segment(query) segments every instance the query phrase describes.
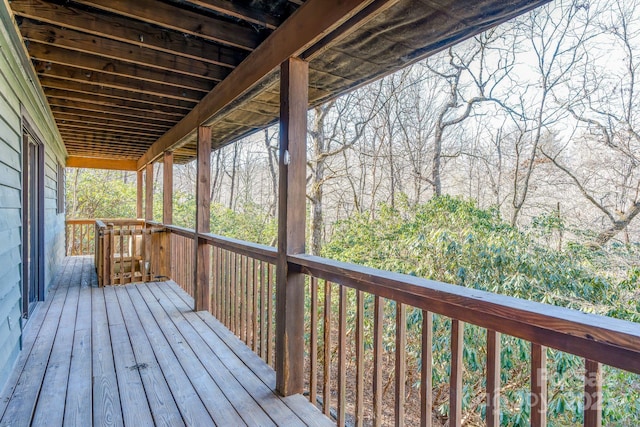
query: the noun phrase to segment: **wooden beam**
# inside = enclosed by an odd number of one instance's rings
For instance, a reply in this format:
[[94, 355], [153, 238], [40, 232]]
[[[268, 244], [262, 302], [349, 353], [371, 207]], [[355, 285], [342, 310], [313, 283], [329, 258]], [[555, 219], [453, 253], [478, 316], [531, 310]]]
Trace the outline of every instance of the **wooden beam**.
[[[127, 120], [126, 118], [109, 116], [100, 114], [91, 114], [80, 112], [73, 112], [73, 110], [68, 110], [52, 108], [56, 121], [80, 122], [89, 125], [103, 125], [112, 128], [123, 128], [128, 129], [144, 127], [150, 133], [157, 133], [162, 134], [167, 130], [167, 126], [145, 123], [143, 124], [139, 121], [132, 119]], [[104, 117], [104, 121], [100, 119]]]
[[[171, 225], [173, 222], [173, 152], [165, 152], [163, 162], [163, 213], [162, 220], [163, 224]], [[159, 271], [160, 275], [167, 278], [171, 278], [171, 233], [165, 232], [160, 235], [160, 247], [159, 254], [160, 266]]]
[[211, 128], [202, 126], [198, 128], [197, 157], [196, 206], [196, 229], [195, 250], [196, 254], [195, 273], [194, 308], [196, 311], [209, 310], [211, 301], [209, 282], [209, 278], [210, 250], [206, 240], [199, 237], [199, 234], [210, 232], [210, 179], [211, 172], [210, 167], [211, 145]]
[[224, 80], [220, 83], [183, 119], [157, 141], [139, 161], [139, 168], [159, 157], [164, 152], [181, 141], [200, 125], [206, 122], [230, 103], [255, 85], [288, 58], [298, 55], [369, 4], [373, 0], [308, 0], [268, 38], [240, 65]]
[[168, 116], [164, 113], [155, 112], [147, 110], [143, 111], [126, 107], [118, 108], [107, 106], [94, 104], [87, 102], [73, 101], [57, 98], [47, 98], [51, 106], [72, 108], [84, 112], [108, 113], [112, 115], [117, 115], [129, 118], [150, 119], [156, 123], [174, 123], [179, 119], [172, 116]]
[[216, 81], [224, 77], [229, 71], [211, 63], [183, 57], [140, 47], [136, 47], [122, 42], [100, 37], [88, 37], [81, 32], [60, 28], [46, 24], [38, 24], [25, 19], [20, 28], [25, 39], [84, 53], [96, 55], [112, 59], [173, 72], [195, 77], [206, 78]]
[[89, 84], [82, 84], [78, 83], [70, 84], [63, 80], [41, 76], [40, 82], [47, 95], [52, 97], [65, 98], [69, 96], [75, 97], [76, 99], [89, 102], [97, 97], [104, 98], [109, 102], [116, 103], [123, 101], [146, 105], [151, 109], [164, 106], [168, 106], [176, 110], [180, 109], [187, 113], [195, 104], [191, 102], [177, 101], [151, 95], [143, 94], [96, 86]]
[[153, 219], [153, 176], [154, 164], [150, 163], [146, 165], [145, 174], [145, 220], [152, 221]]
[[107, 38], [143, 48], [147, 48], [196, 60], [200, 60], [228, 68], [233, 68], [241, 62], [246, 55], [245, 51], [227, 47], [198, 38], [190, 37], [184, 37], [183, 33], [178, 33], [135, 20], [111, 14], [104, 14], [92, 12], [66, 4], [59, 4], [42, 0], [13, 0], [10, 5], [16, 15], [38, 21], [82, 32], [86, 34]]
[[198, 101], [207, 93], [204, 91], [177, 87], [160, 83], [135, 79], [107, 73], [93, 71], [75, 67], [56, 64], [47, 65], [46, 67], [40, 63], [36, 63], [38, 75], [61, 79], [70, 82], [85, 84], [91, 84], [100, 87], [105, 87], [128, 91], [135, 93], [141, 93], [183, 101], [194, 102]]
[[209, 9], [222, 14], [236, 18], [271, 29], [277, 28], [283, 21], [282, 17], [276, 16], [265, 10], [259, 10], [259, 4], [248, 7], [233, 1], [225, 0], [190, 0], [190, 2], [204, 8]]
[[[54, 64], [70, 66], [83, 69], [87, 71], [101, 72], [133, 79], [133, 81], [146, 81], [166, 84], [175, 87], [208, 92], [221, 79], [215, 79], [208, 76], [199, 77], [191, 75], [185, 80], [185, 74], [157, 67], [123, 61], [118, 59], [102, 57], [98, 54], [90, 54], [32, 40], [29, 43], [28, 50], [32, 60], [38, 61], [42, 64], [36, 64], [36, 71], [43, 74]], [[220, 76], [228, 74], [226, 72]]]
[[77, 0], [76, 2], [109, 12], [163, 27], [241, 49], [252, 50], [262, 41], [259, 33], [247, 27], [219, 19], [211, 18], [195, 12], [153, 0], [137, 0], [133, 2], [124, 1], [116, 2], [109, 0]]
[[[102, 97], [99, 92], [101, 88], [95, 85], [96, 90], [93, 96], [88, 93], [80, 92], [73, 89], [60, 89], [45, 87], [45, 95], [49, 98], [56, 98], [71, 101], [86, 103], [97, 106], [104, 106], [116, 108], [125, 108], [149, 112], [154, 112], [177, 117], [180, 117], [186, 114], [183, 108], [165, 104], [151, 104], [139, 101], [135, 99], [122, 99], [107, 97]], [[73, 84], [68, 85], [73, 87]]]
[[173, 152], [164, 152], [163, 169], [163, 224], [171, 225], [173, 222], [173, 181]]
[[[120, 111], [110, 111], [100, 110], [95, 106], [90, 109], [83, 108], [73, 105], [57, 105], [49, 102], [49, 105], [56, 118], [60, 115], [63, 115], [79, 117], [86, 117], [99, 120], [102, 119], [116, 121], [129, 125], [140, 126], [141, 122], [136, 116]], [[162, 129], [166, 131], [174, 121], [159, 120], [155, 120], [151, 117], [146, 117], [144, 121], [145, 126], [152, 127], [156, 129]]]
[[299, 272], [289, 272], [287, 258], [288, 254], [299, 254], [305, 252], [306, 200], [306, 149], [308, 94], [308, 63], [291, 57], [281, 65], [281, 98], [279, 164], [278, 251], [276, 297], [276, 390], [284, 396], [303, 392], [304, 381], [304, 286], [305, 276]]
[[143, 186], [144, 188], [143, 179], [143, 171], [138, 169], [137, 174], [137, 178], [136, 205], [137, 219], [143, 218], [144, 214], [143, 209]]
[[159, 135], [163, 132], [157, 129], [127, 126], [124, 123], [108, 120], [101, 122], [99, 120], [89, 118], [83, 119], [77, 116], [56, 114], [58, 115], [55, 116], [58, 127], [64, 126], [71, 127], [75, 127], [79, 129], [94, 130], [102, 130], [106, 131], [111, 130], [122, 131], [126, 131], [134, 135]]
[[111, 128], [107, 126], [103, 126], [99, 125], [89, 126], [83, 123], [78, 123], [62, 121], [56, 123], [61, 133], [63, 129], [67, 131], [76, 133], [79, 135], [93, 135], [96, 133], [107, 133], [110, 135], [130, 135], [139, 138], [143, 141], [148, 139], [154, 140], [154, 135], [146, 132], [142, 132], [131, 129], [123, 129]]
[[124, 160], [104, 158], [97, 158], [74, 156], [68, 156], [66, 162], [66, 167], [75, 168], [98, 169], [133, 171], [137, 170], [137, 162], [134, 160]]

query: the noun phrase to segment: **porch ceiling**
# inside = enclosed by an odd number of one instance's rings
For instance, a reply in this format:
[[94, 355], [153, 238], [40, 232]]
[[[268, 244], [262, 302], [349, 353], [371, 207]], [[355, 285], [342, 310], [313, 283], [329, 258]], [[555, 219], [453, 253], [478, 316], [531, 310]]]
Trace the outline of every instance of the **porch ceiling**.
[[[32, 61], [70, 156], [138, 161], [138, 167], [159, 157], [165, 149], [174, 150], [175, 162], [185, 162], [195, 157], [195, 127], [201, 124], [212, 125], [212, 146], [219, 147], [277, 121], [279, 109], [279, 89], [278, 68], [267, 61], [290, 50], [310, 63], [310, 105], [315, 105], [404, 66], [546, 2], [542, 0], [369, 0], [362, 1], [290, 0], [120, 0], [12, 0], [10, 5]], [[354, 4], [339, 15], [326, 4]], [[243, 68], [258, 70], [262, 64], [265, 72], [244, 72]], [[299, 39], [301, 44], [287, 43], [279, 41]], [[323, 11], [320, 17], [303, 12]], [[323, 21], [315, 35], [315, 21]]]

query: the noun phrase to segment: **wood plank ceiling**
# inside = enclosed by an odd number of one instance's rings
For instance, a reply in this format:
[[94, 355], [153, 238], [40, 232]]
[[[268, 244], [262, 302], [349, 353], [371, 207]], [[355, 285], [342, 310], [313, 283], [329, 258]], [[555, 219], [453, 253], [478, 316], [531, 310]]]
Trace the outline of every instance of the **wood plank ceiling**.
[[[70, 156], [112, 159], [153, 161], [165, 147], [174, 150], [176, 163], [195, 158], [195, 128], [183, 133], [176, 125], [206, 96], [287, 20], [304, 14], [294, 14], [305, 2], [299, 0], [11, 0], [10, 6]], [[310, 104], [315, 105], [357, 86], [391, 72], [547, 1], [542, 0], [368, 0], [352, 15], [299, 54], [310, 63]], [[277, 121], [279, 102], [278, 70], [276, 66], [231, 103], [208, 114], [199, 123], [213, 126], [213, 147], [219, 147]], [[293, 25], [289, 37], [296, 37], [296, 31], [305, 31]], [[166, 144], [162, 136], [178, 138]]]

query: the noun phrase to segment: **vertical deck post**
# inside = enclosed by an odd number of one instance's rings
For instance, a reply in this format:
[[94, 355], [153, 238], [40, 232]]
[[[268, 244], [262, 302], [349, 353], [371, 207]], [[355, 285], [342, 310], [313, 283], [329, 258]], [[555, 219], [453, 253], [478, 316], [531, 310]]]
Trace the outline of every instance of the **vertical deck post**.
[[[163, 166], [163, 224], [172, 225], [173, 206], [172, 202], [173, 196], [173, 153], [168, 151], [164, 153]], [[159, 274], [164, 277], [171, 278], [171, 233], [167, 231], [161, 234], [161, 241], [159, 259], [160, 264], [159, 269]]]
[[[143, 232], [141, 236], [143, 241], [144, 241], [141, 252], [142, 258], [142, 265], [141, 272], [143, 281], [152, 280], [151, 277], [157, 272], [153, 271], [156, 267], [153, 263], [153, 258], [152, 254], [153, 250], [153, 242], [150, 233]], [[145, 213], [144, 217], [146, 221], [153, 221], [153, 178], [154, 164], [150, 163], [145, 166]], [[148, 226], [144, 225], [143, 229], [146, 230]], [[136, 239], [133, 235], [129, 238]], [[121, 279], [123, 279], [124, 275], [121, 275]], [[133, 257], [132, 259], [132, 268], [133, 266]], [[135, 253], [131, 255], [134, 257]], [[121, 264], [121, 270], [122, 268], [123, 264]]]
[[200, 238], [200, 233], [208, 233], [210, 230], [210, 183], [211, 127], [201, 126], [198, 128], [197, 151], [196, 212], [195, 259], [194, 288], [194, 302], [196, 311], [205, 310], [209, 310], [210, 306], [210, 288], [209, 284], [210, 254], [209, 247], [206, 241]]
[[153, 171], [154, 167], [153, 163], [146, 164], [145, 189], [145, 220], [153, 221]]
[[137, 198], [137, 202], [136, 206], [137, 210], [137, 218], [143, 218], [144, 215], [143, 210], [143, 173], [142, 169], [137, 171], [137, 192], [136, 194]]
[[304, 276], [300, 273], [288, 271], [287, 255], [303, 253], [305, 249], [306, 181], [306, 145], [308, 98], [308, 63], [296, 58], [290, 58], [281, 64], [280, 107], [279, 185], [277, 282], [276, 293], [276, 390], [284, 396], [302, 392], [304, 381], [303, 373], [304, 331]]

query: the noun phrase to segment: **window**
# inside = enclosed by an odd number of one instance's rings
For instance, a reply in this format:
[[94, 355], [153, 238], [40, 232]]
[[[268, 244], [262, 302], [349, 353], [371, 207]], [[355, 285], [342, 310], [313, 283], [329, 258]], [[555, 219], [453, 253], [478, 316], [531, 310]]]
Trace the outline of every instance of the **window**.
[[61, 214], [65, 212], [65, 168], [62, 164], [58, 163], [57, 174], [57, 213]]

